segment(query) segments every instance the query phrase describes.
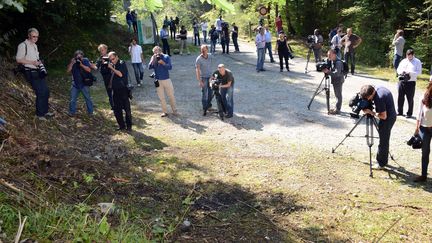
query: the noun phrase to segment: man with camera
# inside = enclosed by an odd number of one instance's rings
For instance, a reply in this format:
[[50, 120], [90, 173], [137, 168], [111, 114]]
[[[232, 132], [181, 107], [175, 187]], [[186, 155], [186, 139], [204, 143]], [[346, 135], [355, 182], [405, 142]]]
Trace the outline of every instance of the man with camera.
[[348, 28], [347, 31], [346, 35], [343, 37], [341, 41], [344, 47], [344, 58], [345, 62], [350, 62], [351, 74], [354, 75], [355, 67], [355, 49], [361, 44], [362, 40], [362, 38], [355, 34], [353, 34], [352, 28]]
[[177, 115], [176, 103], [174, 94], [174, 90], [173, 85], [169, 76], [169, 72], [172, 68], [170, 57], [162, 52], [162, 49], [158, 46], [154, 46], [153, 51], [154, 55], [151, 58], [149, 65], [149, 69], [154, 69], [155, 74], [155, 78], [157, 81], [155, 85], [157, 89], [157, 93], [160, 100], [161, 101], [162, 111], [161, 117], [165, 117], [168, 116], [165, 95], [165, 91], [169, 98], [172, 111], [173, 115]]
[[196, 69], [196, 77], [201, 88], [202, 92], [202, 98], [203, 116], [206, 116], [207, 110], [211, 107], [211, 103], [213, 96], [212, 90], [211, 90], [209, 82], [212, 73], [211, 72], [213, 61], [213, 56], [208, 53], [208, 45], [201, 45], [201, 54], [197, 57], [195, 65]]
[[414, 99], [417, 76], [421, 74], [422, 69], [422, 65], [421, 61], [414, 56], [414, 52], [412, 49], [408, 49], [406, 53], [406, 58], [401, 61], [397, 69], [398, 79], [399, 79], [398, 86], [398, 107], [397, 109], [398, 115], [403, 115], [403, 109], [405, 97], [406, 96], [408, 104], [408, 110], [406, 114], [406, 118], [411, 118], [413, 113]]
[[377, 164], [375, 167], [377, 169], [383, 169], [383, 167], [387, 165], [388, 161], [389, 149], [389, 145], [391, 130], [396, 120], [396, 113], [392, 93], [387, 88], [379, 86], [375, 87], [371, 85], [365, 85], [361, 87], [360, 95], [362, 98], [371, 102], [373, 101], [375, 105], [375, 112], [369, 109], [365, 109], [362, 111], [366, 114], [379, 118], [378, 125], [379, 140], [378, 151], [376, 156]]
[[[130, 103], [129, 99], [130, 97], [130, 91], [128, 88], [128, 71], [126, 63], [122, 60], [119, 59], [118, 55], [114, 52], [110, 52], [108, 55], [110, 62], [107, 67], [111, 70], [111, 76], [109, 86], [113, 91], [114, 115], [119, 126], [118, 130], [121, 131], [125, 130], [130, 131], [132, 130], [132, 119]], [[125, 118], [123, 115], [123, 109], [125, 112]]]
[[311, 46], [314, 54], [315, 60], [315, 61], [317, 64], [320, 60], [321, 62], [322, 54], [322, 50], [323, 38], [321, 34], [320, 33], [319, 29], [315, 29], [314, 32], [312, 45]]
[[342, 29], [340, 26], [337, 30], [336, 35], [335, 34], [331, 40], [331, 49], [335, 50], [336, 54], [338, 58], [341, 58], [341, 54], [342, 40]]
[[49, 104], [48, 102], [50, 94], [45, 78], [46, 74], [46, 70], [42, 63], [39, 59], [39, 55], [38, 48], [36, 44], [38, 40], [39, 36], [39, 31], [34, 28], [30, 28], [27, 33], [29, 37], [24, 41], [19, 44], [16, 56], [16, 60], [18, 64], [23, 65], [25, 79], [30, 83], [34, 92], [36, 96], [36, 115], [39, 120], [44, 120], [51, 117], [55, 114], [48, 112], [49, 108]]
[[[92, 68], [97, 69], [95, 65], [90, 63], [88, 59], [84, 57], [84, 53], [80, 49], [74, 52], [74, 56], [71, 60], [67, 67], [67, 72], [72, 74], [71, 99], [70, 97], [69, 111], [68, 116], [75, 116], [76, 110], [76, 106], [77, 98], [81, 92], [85, 100], [86, 105], [88, 114], [91, 115], [93, 114], [93, 103], [91, 99], [90, 92], [89, 84], [85, 83], [85, 79], [90, 79], [93, 77], [90, 73]], [[94, 80], [90, 80], [91, 82]]]
[[340, 114], [341, 110], [342, 100], [342, 90], [345, 79], [343, 72], [343, 64], [341, 60], [337, 57], [336, 52], [334, 49], [330, 49], [327, 54], [328, 60], [329, 62], [330, 60], [330, 68], [325, 67], [322, 71], [331, 78], [331, 83], [333, 86], [334, 92], [336, 99], [336, 101], [335, 108], [329, 110], [329, 114], [333, 115]]
[[225, 118], [232, 118], [233, 116], [233, 109], [234, 103], [233, 99], [234, 83], [234, 78], [232, 72], [224, 67], [224, 64], [219, 64], [218, 66], [218, 70], [213, 73], [212, 78], [213, 80], [217, 80], [218, 84], [219, 82], [219, 87], [223, 105], [224, 105], [226, 112]]
[[114, 106], [113, 101], [113, 92], [109, 85], [110, 80], [111, 76], [111, 71], [108, 67], [109, 61], [108, 53], [108, 49], [107, 45], [103, 44], [98, 45], [98, 50], [100, 54], [100, 56], [96, 62], [96, 66], [100, 72], [103, 79], [105, 88], [109, 99], [109, 103], [111, 107], [112, 111]]

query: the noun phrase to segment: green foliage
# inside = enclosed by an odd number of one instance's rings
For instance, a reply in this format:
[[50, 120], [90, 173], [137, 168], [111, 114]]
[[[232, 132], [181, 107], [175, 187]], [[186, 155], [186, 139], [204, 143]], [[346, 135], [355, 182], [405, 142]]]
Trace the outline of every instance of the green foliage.
[[21, 13], [25, 12], [24, 11], [24, 8], [21, 2], [12, 0], [1, 0], [0, 3], [0, 9], [3, 9], [6, 5], [9, 6], [10, 6], [16, 9], [17, 10]]

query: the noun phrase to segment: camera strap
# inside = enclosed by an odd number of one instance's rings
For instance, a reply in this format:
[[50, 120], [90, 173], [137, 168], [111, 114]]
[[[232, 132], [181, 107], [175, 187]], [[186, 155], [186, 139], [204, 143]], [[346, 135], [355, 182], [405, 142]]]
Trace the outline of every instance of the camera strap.
[[108, 85], [108, 88], [112, 89], [112, 83], [115, 73], [112, 71], [111, 77]]

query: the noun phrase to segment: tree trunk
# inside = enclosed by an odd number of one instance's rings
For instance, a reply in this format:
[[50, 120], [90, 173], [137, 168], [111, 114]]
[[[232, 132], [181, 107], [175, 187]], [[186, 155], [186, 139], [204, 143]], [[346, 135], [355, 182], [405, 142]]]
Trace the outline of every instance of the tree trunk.
[[[289, 11], [289, 0], [286, 0], [285, 3], [285, 15], [287, 23], [287, 34], [295, 35], [296, 34], [295, 30], [292, 25]], [[298, 1], [297, 2], [298, 4]]]
[[279, 7], [277, 3], [275, 5], [275, 16], [276, 18], [279, 14]]

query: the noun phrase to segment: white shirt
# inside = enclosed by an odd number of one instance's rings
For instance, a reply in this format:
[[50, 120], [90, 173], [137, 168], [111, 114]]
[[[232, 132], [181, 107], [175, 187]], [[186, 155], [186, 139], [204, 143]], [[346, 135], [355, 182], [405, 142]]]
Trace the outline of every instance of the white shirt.
[[208, 27], [208, 26], [207, 22], [202, 22], [201, 25], [202, 31], [207, 31]]
[[257, 35], [255, 40], [257, 48], [259, 49], [261, 48], [265, 48], [265, 43], [266, 43], [265, 39], [265, 35], [261, 35], [259, 32], [258, 35]]
[[221, 31], [222, 30], [222, 26], [223, 20], [219, 19], [217, 19], [215, 23], [216, 29], [216, 30]]
[[418, 120], [420, 120], [420, 125], [424, 127], [432, 127], [432, 108], [427, 108], [427, 106], [422, 103], [422, 101], [423, 97], [421, 98], [420, 99], [420, 105], [418, 117]]
[[[26, 40], [18, 45], [18, 51], [17, 49], [16, 59], [24, 59], [30, 61], [35, 61], [39, 60], [39, 54], [38, 49], [36, 44], [26, 39]], [[36, 69], [37, 67], [32, 64], [25, 64], [24, 66], [32, 69]]]
[[131, 62], [134, 63], [141, 63], [144, 61], [141, 58], [142, 50], [141, 46], [137, 44], [129, 47], [129, 52], [131, 56]]
[[265, 32], [265, 41], [268, 43], [270, 43], [272, 39], [271, 32], [267, 30]]
[[337, 34], [332, 38], [331, 42], [332, 44], [332, 49], [339, 48], [339, 50], [342, 46], [341, 42], [342, 38]]
[[422, 68], [422, 64], [420, 60], [414, 57], [413, 58], [411, 61], [407, 58], [403, 59], [400, 63], [397, 69], [397, 73], [401, 75], [404, 71], [405, 72], [410, 74], [410, 80], [408, 81], [415, 81], [417, 80], [417, 76], [421, 74]]

